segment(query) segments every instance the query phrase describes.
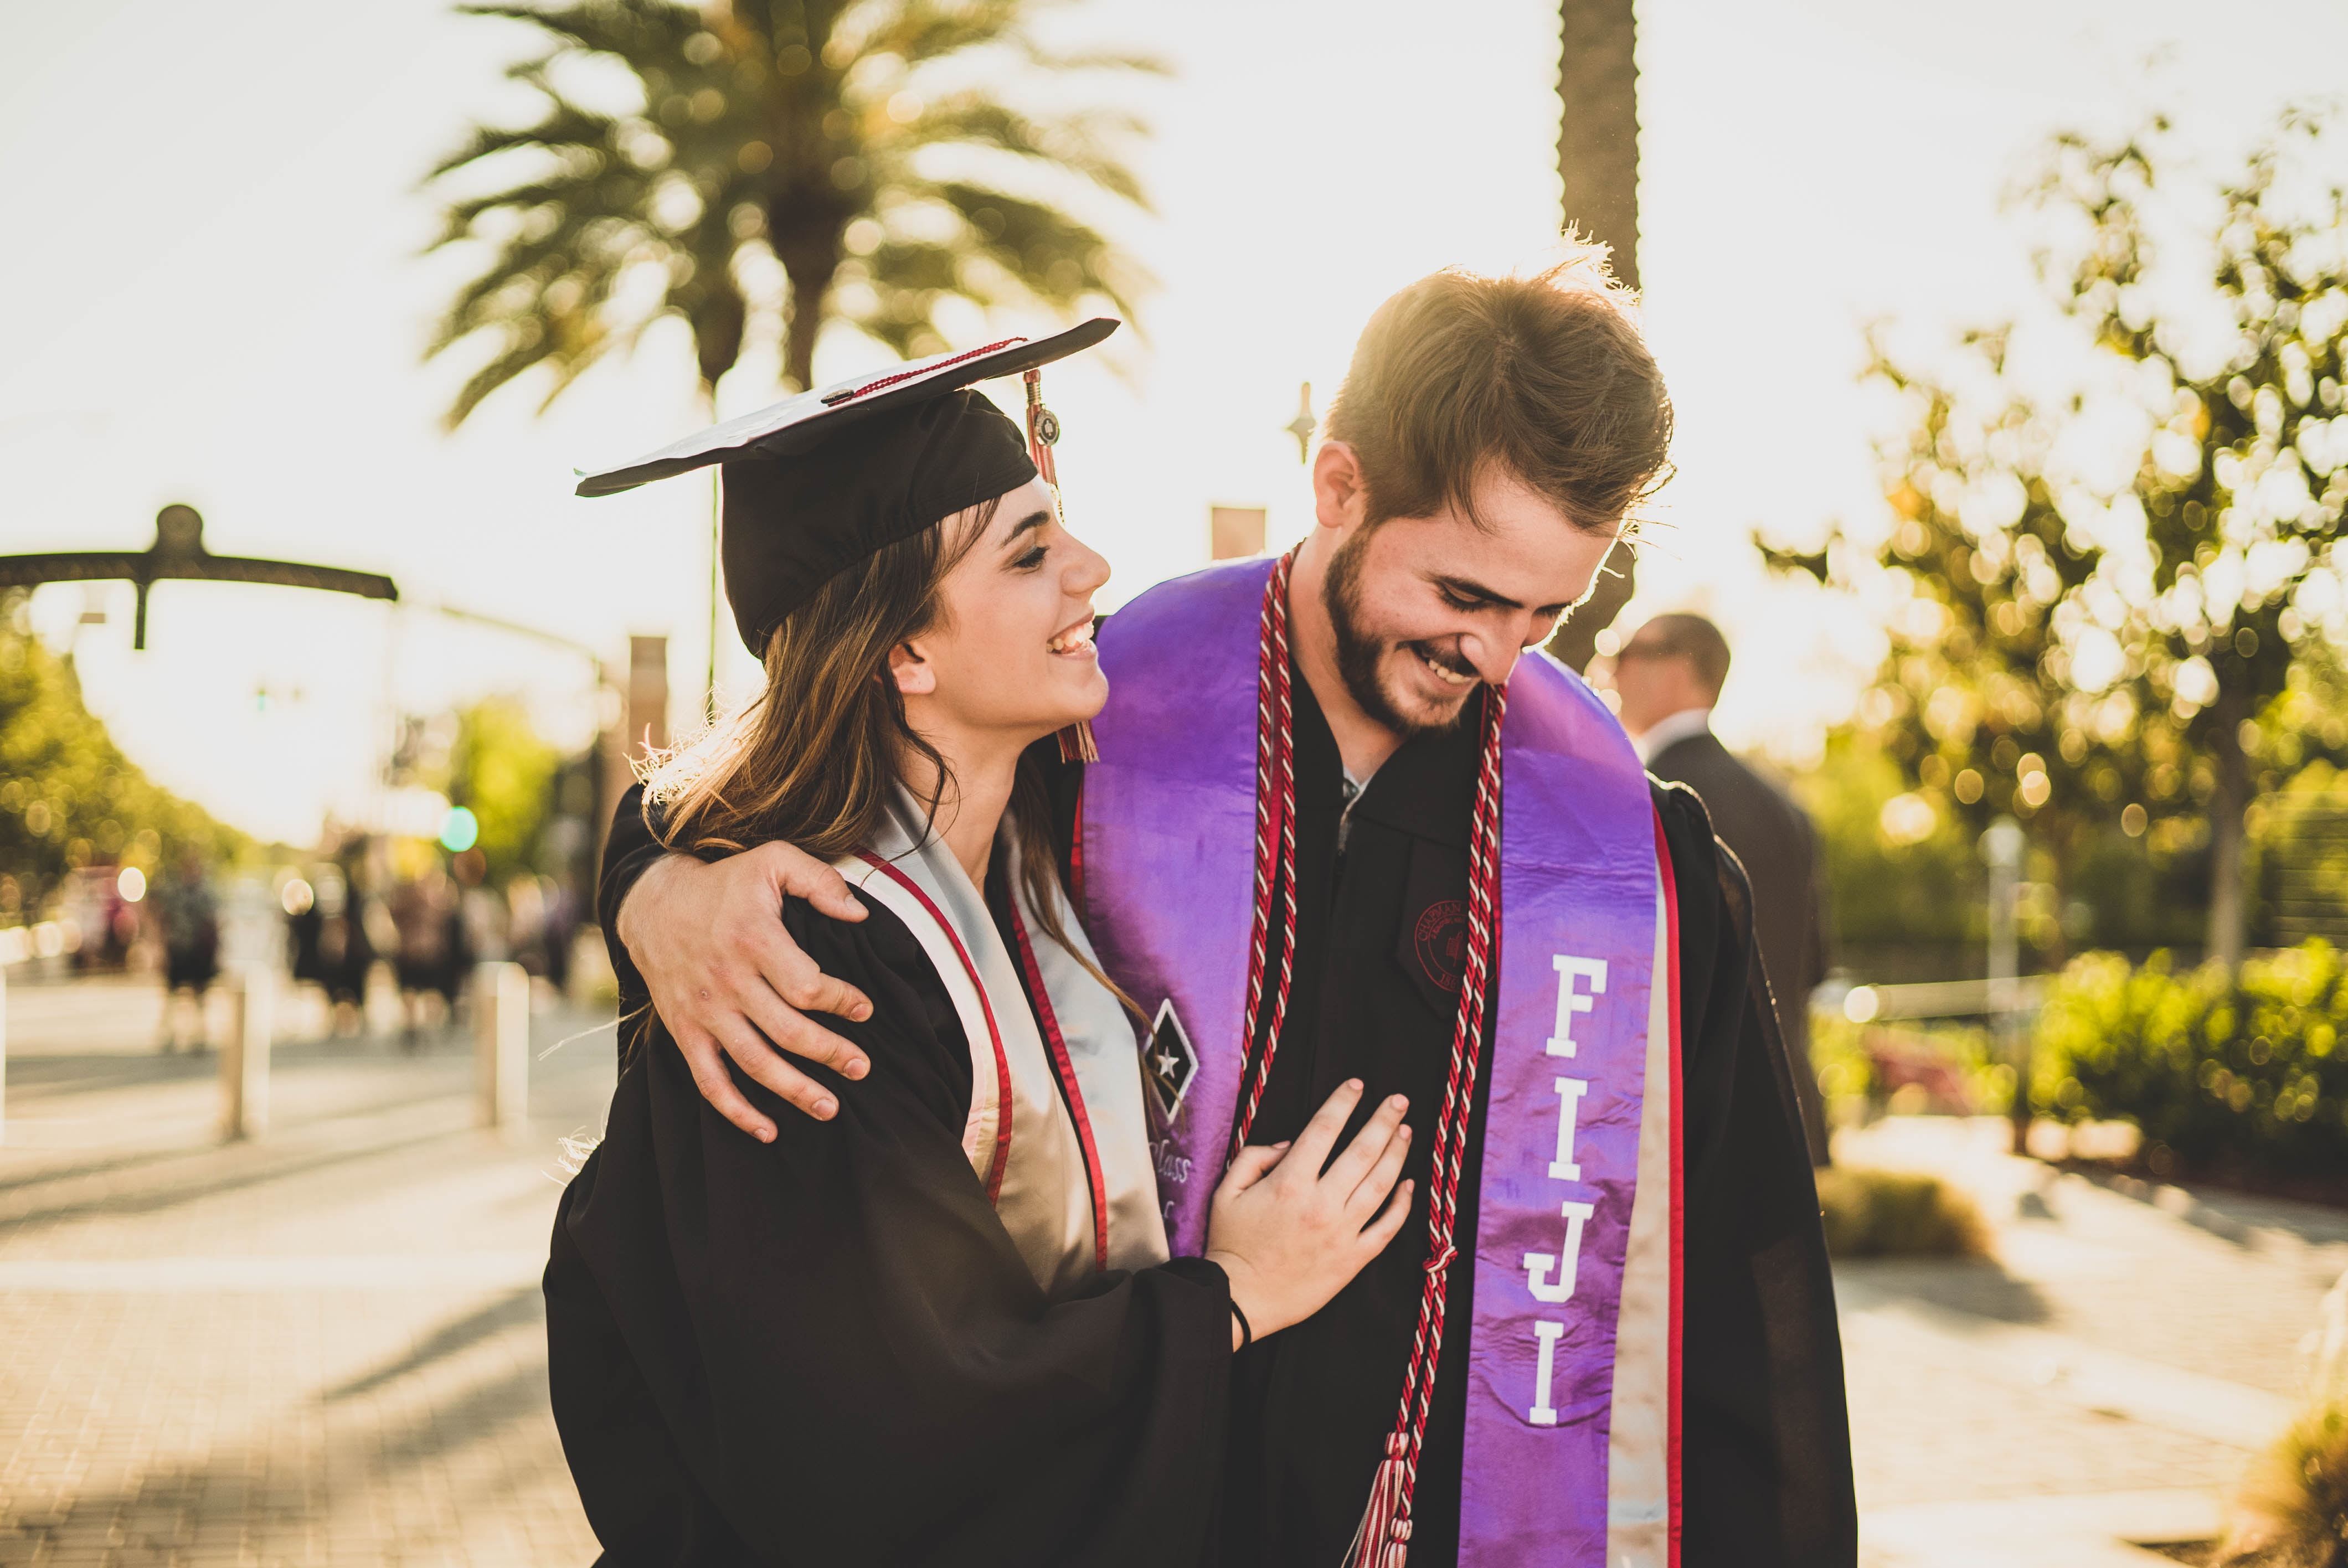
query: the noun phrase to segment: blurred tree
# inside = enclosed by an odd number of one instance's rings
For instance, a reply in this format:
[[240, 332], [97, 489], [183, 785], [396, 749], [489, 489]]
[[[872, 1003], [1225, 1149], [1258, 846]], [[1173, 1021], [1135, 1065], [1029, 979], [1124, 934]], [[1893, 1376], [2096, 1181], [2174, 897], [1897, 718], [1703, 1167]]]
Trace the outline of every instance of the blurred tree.
[[2348, 600], [2334, 552], [2348, 497], [2348, 418], [2342, 418], [2343, 328], [2348, 328], [2348, 228], [2341, 192], [2302, 179], [2320, 123], [2295, 112], [2218, 188], [2199, 221], [2201, 254], [2183, 243], [2156, 269], [2151, 232], [2189, 231], [2190, 181], [2169, 182], [2165, 120], [2114, 144], [2058, 137], [2031, 200], [2068, 231], [2039, 259], [2065, 306], [2125, 363], [2114, 400], [2134, 411], [2142, 442], [2133, 480], [2116, 497], [2099, 495], [2056, 450], [2064, 437], [2106, 407], [2041, 408], [2014, 386], [2003, 332], [1972, 334], [1958, 374], [1935, 377], [1900, 366], [1877, 343], [1869, 373], [1904, 401], [1907, 433], [1882, 451], [1893, 528], [1873, 550], [1838, 538], [1822, 559], [1767, 551], [1774, 563], [1850, 586], [1879, 611], [1891, 646], [1859, 716], [1912, 784], [1910, 814], [1952, 810], [1973, 826], [2002, 811], [2025, 819], [2059, 886], [2113, 826], [2172, 856], [2199, 840], [2209, 845], [2208, 952], [2236, 964], [2245, 943], [2244, 820], [2250, 803], [2301, 761], [2306, 742], [2287, 734], [2291, 671], [2298, 656], [2348, 641]]
[[[2067, 874], [2099, 831], [2143, 794], [2148, 757], [2166, 757], [2168, 736], [2141, 723], [2135, 695], [2118, 682], [2118, 654], [2089, 635], [2125, 620], [2127, 600], [2108, 580], [2119, 569], [2097, 538], [2065, 520], [2083, 502], [2049, 460], [2061, 424], [2011, 391], [2005, 378], [2005, 334], [1982, 333], [1966, 340], [1987, 398], [1968, 396], [1956, 376], [1937, 380], [1901, 367], [1875, 341], [1870, 373], [1902, 402], [1906, 433], [1881, 449], [1884, 485], [1896, 526], [1864, 567], [1865, 594], [1882, 610], [1888, 657], [1859, 706], [1858, 727], [1901, 773], [1909, 790], [1884, 805], [1886, 835], [1921, 842], [1943, 815], [1956, 823], [1967, 845], [1999, 814], [2026, 822], [2056, 909], [2070, 904]], [[2042, 931], [2034, 947], [2059, 958], [2060, 936]], [[1826, 557], [1840, 564], [1849, 547], [1836, 545]]]
[[2148, 723], [2166, 749], [2148, 782], [2156, 801], [2187, 791], [2206, 809], [2211, 845], [2209, 953], [2236, 966], [2245, 945], [2245, 820], [2252, 800], [2279, 781], [2264, 763], [2260, 715], [2287, 691], [2294, 650], [2310, 639], [2348, 637], [2336, 548], [2348, 500], [2348, 418], [2343, 418], [2343, 351], [2348, 351], [2348, 203], [2340, 186], [2313, 179], [2323, 118], [2295, 109], [2218, 189], [2205, 250], [2168, 258], [2155, 234], [2176, 229], [2173, 184], [2191, 188], [2164, 118], [2111, 144], [2075, 135], [2059, 138], [2034, 200], [2078, 220], [2075, 236], [2042, 253], [2039, 266], [2100, 345], [2133, 362], [2156, 420], [2133, 490], [2144, 520], [2150, 593], [2131, 605], [2127, 674]]
[[0, 928], [39, 919], [46, 898], [66, 872], [92, 864], [136, 865], [150, 876], [192, 846], [212, 863], [233, 859], [252, 846], [247, 836], [218, 823], [201, 808], [156, 786], [128, 761], [82, 700], [71, 662], [50, 651], [26, 627], [23, 594], [0, 596]]
[[1829, 737], [1820, 764], [1792, 782], [1794, 793], [1815, 824], [1828, 883], [1839, 966], [1870, 980], [1939, 979], [1971, 972], [1963, 958], [1951, 963], [1952, 954], [1979, 948], [1981, 866], [1955, 820], [1944, 815], [1928, 819], [1892, 804], [1910, 788], [1910, 780], [1872, 737], [1847, 731]]
[[[451, 195], [440, 245], [471, 240], [493, 248], [494, 259], [450, 303], [428, 353], [483, 335], [495, 346], [448, 411], [453, 426], [499, 387], [542, 365], [552, 371], [549, 402], [613, 347], [630, 348], [654, 321], [676, 315], [690, 327], [704, 395], [735, 364], [762, 321], [779, 339], [783, 375], [798, 389], [810, 385], [816, 341], [827, 320], [842, 320], [908, 356], [943, 347], [933, 315], [948, 297], [989, 308], [1018, 302], [1071, 314], [1090, 296], [1128, 313], [1145, 275], [1078, 212], [1087, 185], [1125, 206], [1147, 207], [1137, 179], [1115, 149], [1143, 128], [1128, 113], [1091, 110], [1031, 118], [977, 84], [1013, 64], [1046, 73], [1156, 71], [1154, 62], [1121, 54], [1059, 54], [1036, 40], [1029, 26], [1054, 0], [810, 0], [790, 5], [582, 0], [540, 5], [518, 1], [461, 5], [464, 12], [530, 22], [552, 36], [552, 49], [510, 72], [544, 97], [544, 114], [522, 128], [479, 128], [429, 176]], [[621, 67], [625, 108], [591, 108], [592, 66]]]
[[555, 807], [553, 792], [563, 760], [558, 750], [536, 733], [521, 702], [510, 697], [490, 697], [467, 709], [458, 716], [456, 739], [450, 749], [448, 794], [452, 803], [471, 809], [479, 826], [477, 845], [486, 857], [490, 883], [499, 886], [517, 872], [534, 868], [543, 831]]

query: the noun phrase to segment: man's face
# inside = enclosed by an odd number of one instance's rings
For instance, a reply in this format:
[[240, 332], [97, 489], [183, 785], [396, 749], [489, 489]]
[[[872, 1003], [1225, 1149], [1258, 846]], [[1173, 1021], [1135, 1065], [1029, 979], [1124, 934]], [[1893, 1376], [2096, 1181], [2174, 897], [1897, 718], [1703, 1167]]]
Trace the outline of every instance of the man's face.
[[1479, 682], [1504, 684], [1523, 650], [1546, 641], [1562, 612], [1585, 595], [1614, 538], [1576, 528], [1556, 505], [1506, 472], [1493, 471], [1479, 481], [1473, 495], [1477, 522], [1451, 507], [1437, 516], [1354, 527], [1331, 558], [1323, 596], [1335, 632], [1337, 667], [1349, 693], [1369, 717], [1401, 735], [1457, 722]]

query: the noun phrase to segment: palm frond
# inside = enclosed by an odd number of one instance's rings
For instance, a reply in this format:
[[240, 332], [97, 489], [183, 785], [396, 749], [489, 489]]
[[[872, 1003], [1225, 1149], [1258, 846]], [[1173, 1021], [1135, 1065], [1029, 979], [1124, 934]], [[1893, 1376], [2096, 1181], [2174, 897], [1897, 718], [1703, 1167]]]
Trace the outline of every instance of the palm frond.
[[1153, 209], [1135, 173], [1110, 149], [1117, 141], [1145, 136], [1148, 128], [1135, 117], [1120, 110], [1079, 111], [1047, 118], [1031, 117], [975, 90], [928, 104], [909, 122], [891, 128], [874, 140], [877, 154], [899, 153], [933, 146], [955, 144], [979, 147], [1043, 162], [1076, 174], [1145, 212]]
[[564, 46], [613, 55], [631, 62], [675, 51], [683, 39], [703, 29], [705, 22], [698, 9], [669, 0], [580, 0], [568, 5], [542, 5], [525, 3], [468, 3], [456, 7], [460, 14], [529, 22], [554, 36]]
[[[1069, 312], [1097, 296], [1128, 315], [1148, 280], [1094, 224], [1034, 193], [1069, 173], [1122, 203], [1147, 210], [1146, 196], [1120, 149], [1145, 128], [1132, 114], [1108, 110], [1033, 116], [979, 89], [953, 93], [909, 111], [905, 89], [926, 92], [931, 65], [954, 56], [999, 49], [1021, 67], [1054, 71], [1163, 73], [1162, 62], [1125, 52], [1048, 49], [1027, 28], [1051, 0], [803, 0], [790, 7], [661, 0], [472, 0], [464, 13], [531, 24], [543, 49], [508, 72], [542, 96], [542, 111], [527, 125], [475, 127], [426, 176], [448, 193], [435, 248], [462, 241], [487, 249], [485, 264], [453, 292], [435, 327], [427, 356], [482, 336], [491, 347], [450, 408], [452, 425], [504, 384], [543, 374], [551, 400], [663, 315], [681, 316], [692, 332], [701, 376], [712, 383], [736, 362], [750, 320], [786, 317], [786, 375], [808, 379], [817, 325], [829, 314], [908, 354], [939, 346], [933, 314], [947, 299]], [[560, 90], [561, 62], [588, 53], [616, 59], [633, 72], [642, 108], [593, 110]], [[858, 260], [845, 256], [853, 224], [879, 217], [886, 239]], [[783, 269], [738, 266], [748, 246], [771, 255]], [[933, 215], [927, 225], [896, 219], [917, 210]], [[885, 69], [857, 68], [885, 55]]]

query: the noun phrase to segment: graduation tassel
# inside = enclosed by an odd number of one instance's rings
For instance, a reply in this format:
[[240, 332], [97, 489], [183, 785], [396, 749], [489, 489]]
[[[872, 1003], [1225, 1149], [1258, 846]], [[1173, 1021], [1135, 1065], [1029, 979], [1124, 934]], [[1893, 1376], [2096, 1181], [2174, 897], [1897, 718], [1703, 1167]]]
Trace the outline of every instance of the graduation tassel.
[[[1059, 491], [1053, 449], [1060, 436], [1060, 426], [1056, 415], [1043, 404], [1040, 388], [1040, 367], [1025, 371], [1025, 409], [1030, 454], [1039, 475], [1053, 489], [1056, 508], [1065, 528], [1065, 510]], [[1062, 762], [1089, 764], [1100, 760], [1096, 739], [1088, 720], [1081, 720], [1056, 733]]]
[[1406, 1512], [1406, 1463], [1403, 1433], [1389, 1434], [1385, 1456], [1376, 1471], [1366, 1508], [1344, 1562], [1344, 1568], [1405, 1568], [1411, 1526]]

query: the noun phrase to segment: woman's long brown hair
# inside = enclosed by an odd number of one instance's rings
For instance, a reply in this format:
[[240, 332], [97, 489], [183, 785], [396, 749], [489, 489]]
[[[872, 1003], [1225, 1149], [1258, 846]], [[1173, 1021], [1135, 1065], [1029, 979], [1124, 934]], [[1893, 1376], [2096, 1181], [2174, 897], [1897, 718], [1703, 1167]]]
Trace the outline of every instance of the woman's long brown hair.
[[[911, 725], [888, 662], [891, 649], [936, 627], [942, 614], [942, 588], [946, 577], [986, 532], [1001, 502], [999, 497], [977, 506], [972, 522], [953, 519], [891, 546], [825, 583], [806, 604], [789, 613], [767, 640], [764, 688], [757, 698], [698, 740], [657, 758], [646, 776], [644, 819], [668, 848], [710, 856], [780, 840], [827, 862], [870, 844], [882, 824], [893, 787], [910, 773], [925, 772], [935, 781], [923, 806], [932, 819], [954, 785], [945, 758]], [[1139, 1016], [1131, 999], [1076, 948], [1063, 921], [1047, 793], [1036, 766], [1024, 757], [1007, 812], [1016, 842], [1024, 900], [1040, 928]]]

